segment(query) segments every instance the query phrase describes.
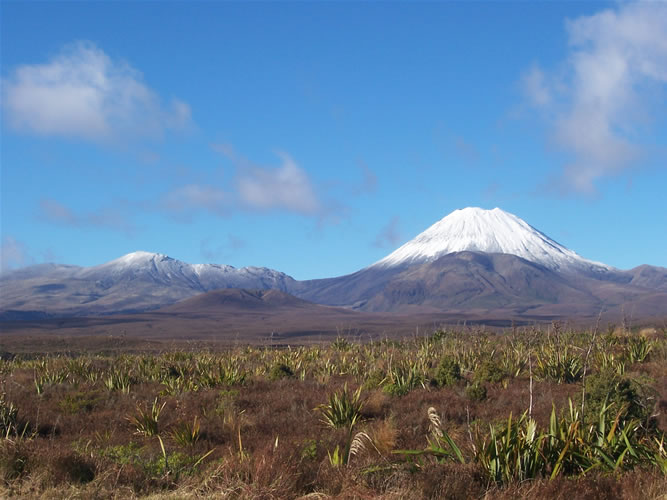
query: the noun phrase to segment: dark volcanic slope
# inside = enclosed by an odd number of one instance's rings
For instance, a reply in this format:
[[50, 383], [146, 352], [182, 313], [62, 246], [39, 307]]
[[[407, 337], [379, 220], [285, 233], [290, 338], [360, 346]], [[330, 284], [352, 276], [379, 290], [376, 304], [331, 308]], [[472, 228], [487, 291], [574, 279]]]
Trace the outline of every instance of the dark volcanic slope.
[[667, 279], [664, 268], [645, 266], [626, 272], [619, 271], [607, 273], [603, 278], [585, 273], [560, 273], [513, 255], [466, 252], [451, 253], [431, 262], [407, 267], [371, 267], [350, 275], [336, 278], [296, 283], [292, 293], [305, 299], [333, 305], [352, 305], [355, 309], [367, 311], [387, 311], [411, 313], [445, 311], [453, 313], [465, 312], [510, 317], [556, 317], [567, 318], [596, 316], [602, 311], [618, 316], [626, 306], [642, 317], [664, 317], [667, 313]]
[[389, 270], [367, 268], [351, 274], [340, 277], [296, 282], [290, 285], [288, 292], [296, 296], [312, 302], [336, 306], [349, 306], [362, 309], [368, 298], [380, 293], [388, 281], [401, 272], [405, 268], [393, 268]]
[[312, 303], [278, 290], [223, 289], [204, 293], [169, 306], [161, 308], [158, 312], [170, 314], [174, 313], [211, 314], [231, 314], [241, 311], [250, 311], [270, 313], [295, 309], [328, 312], [333, 308]]
[[511, 255], [501, 254], [484, 254], [469, 252], [460, 252], [442, 257], [436, 261], [403, 271], [386, 283], [381, 292], [371, 297], [365, 305], [365, 309], [374, 311], [394, 309], [403, 305], [419, 305], [437, 309], [497, 309], [519, 305], [527, 309], [534, 305], [572, 302], [585, 303], [598, 303], [595, 298], [573, 286], [560, 275], [542, 266]]
[[667, 291], [667, 268], [647, 265], [642, 265], [628, 271], [627, 274], [632, 277], [629, 283], [635, 286], [643, 287], [663, 291]]
[[[26, 321], [7, 321], [2, 324], [2, 336], [46, 336], [75, 337], [95, 335], [139, 337], [149, 339], [206, 339], [211, 340], [251, 342], [270, 340], [276, 342], [306, 342], [335, 337], [340, 334], [365, 336], [404, 335], [418, 325], [414, 318], [404, 318], [384, 313], [380, 315], [355, 311], [347, 309], [314, 304], [276, 290], [256, 290], [226, 289], [204, 293], [152, 312], [127, 315], [113, 315], [101, 317], [81, 317]], [[421, 321], [424, 326], [432, 325], [435, 320], [425, 316]], [[461, 318], [450, 318], [454, 323]]]

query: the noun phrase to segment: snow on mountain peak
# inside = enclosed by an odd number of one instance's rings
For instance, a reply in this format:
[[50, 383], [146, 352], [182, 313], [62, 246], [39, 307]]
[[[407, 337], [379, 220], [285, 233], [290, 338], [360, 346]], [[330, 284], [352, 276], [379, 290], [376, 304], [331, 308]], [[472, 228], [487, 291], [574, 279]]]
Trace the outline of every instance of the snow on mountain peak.
[[391, 267], [399, 265], [407, 265], [432, 261], [447, 254], [464, 251], [511, 254], [542, 265], [554, 270], [567, 270], [584, 269], [601, 271], [613, 269], [606, 265], [584, 259], [574, 252], [561, 245], [514, 215], [497, 208], [489, 211], [475, 206], [454, 211], [402, 246], [372, 266], [377, 267]]
[[193, 290], [204, 291], [221, 288], [286, 288], [285, 282], [293, 279], [283, 273], [271, 269], [251, 267], [236, 268], [228, 265], [210, 264], [191, 264], [175, 259], [164, 254], [141, 251], [135, 251], [101, 265], [77, 269], [77, 276], [82, 279], [89, 279], [108, 287], [117, 282], [142, 280], [175, 286], [184, 286]]
[[143, 251], [134, 251], [136, 252], [129, 253], [111, 262], [125, 263], [129, 264], [134, 263], [141, 263], [152, 259], [158, 257], [166, 257], [166, 255], [151, 252]]

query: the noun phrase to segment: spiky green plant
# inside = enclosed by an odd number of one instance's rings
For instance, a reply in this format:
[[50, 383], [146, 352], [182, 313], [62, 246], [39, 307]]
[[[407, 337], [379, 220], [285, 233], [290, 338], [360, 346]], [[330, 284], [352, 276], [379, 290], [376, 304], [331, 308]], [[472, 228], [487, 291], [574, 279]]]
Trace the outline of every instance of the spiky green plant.
[[4, 393], [0, 393], [0, 437], [3, 438], [8, 439], [10, 435], [18, 433], [18, 408], [11, 402], [6, 401], [6, 397]]
[[425, 387], [424, 380], [425, 378], [419, 369], [416, 363], [407, 362], [407, 364], [395, 366], [388, 370], [387, 376], [383, 384], [384, 391], [395, 396], [402, 396], [414, 389], [418, 387]]
[[132, 380], [129, 374], [120, 370], [114, 370], [106, 377], [104, 381], [105, 385], [109, 391], [119, 391], [126, 394], [130, 392], [130, 389], [132, 384]]
[[541, 378], [553, 380], [559, 383], [572, 383], [581, 380], [584, 372], [584, 364], [580, 356], [571, 353], [571, 350], [567, 347], [550, 345], [545, 347], [537, 354], [536, 369], [536, 375]]
[[201, 435], [200, 430], [200, 423], [195, 415], [193, 422], [183, 421], [178, 423], [170, 433], [172, 439], [182, 447], [194, 447], [199, 440]]
[[329, 453], [329, 458], [332, 465], [335, 466], [347, 464], [350, 454], [350, 449], [353, 442], [353, 432], [355, 427], [362, 419], [361, 411], [363, 407], [364, 403], [361, 398], [362, 387], [359, 387], [353, 394], [349, 390], [346, 383], [341, 391], [332, 393], [329, 397], [328, 403], [318, 406], [317, 409], [321, 412], [322, 416], [321, 422], [327, 426], [333, 428], [344, 428], [347, 430], [344, 447], [341, 453], [337, 444], [333, 454]]
[[513, 420], [511, 413], [504, 426], [498, 429], [491, 425], [489, 439], [478, 440], [475, 447], [476, 453], [475, 459], [487, 472], [490, 478], [497, 482], [521, 481], [537, 477], [544, 470], [544, 462], [541, 451], [541, 446], [544, 440], [545, 436], [538, 433], [536, 421], [529, 417], [526, 412], [517, 420]]
[[641, 363], [647, 360], [654, 347], [654, 343], [643, 336], [630, 338], [627, 348], [627, 356], [630, 363]]
[[158, 398], [155, 398], [150, 409], [143, 410], [138, 404], [137, 407], [137, 412], [135, 415], [126, 417], [129, 422], [135, 429], [136, 434], [147, 436], [154, 436], [159, 434], [159, 417], [167, 402], [163, 402], [160, 406], [158, 402]]
[[322, 416], [321, 422], [332, 428], [352, 428], [361, 421], [362, 417], [361, 413], [364, 403], [361, 398], [362, 387], [360, 387], [354, 392], [350, 392], [346, 383], [340, 392], [335, 392], [330, 395], [328, 403], [318, 406], [317, 409], [321, 412]]

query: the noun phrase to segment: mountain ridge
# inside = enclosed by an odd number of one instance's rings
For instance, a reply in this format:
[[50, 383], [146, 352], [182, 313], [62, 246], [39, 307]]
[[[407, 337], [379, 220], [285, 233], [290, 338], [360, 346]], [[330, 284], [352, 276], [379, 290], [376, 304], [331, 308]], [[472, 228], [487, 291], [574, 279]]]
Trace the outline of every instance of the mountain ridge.
[[18, 318], [45, 315], [82, 315], [138, 312], [158, 309], [206, 292], [223, 289], [277, 290], [314, 303], [373, 312], [494, 311], [514, 317], [526, 314], [565, 315], [569, 309], [576, 315], [595, 315], [601, 310], [616, 310], [629, 303], [643, 314], [660, 316], [667, 312], [667, 268], [645, 265], [626, 271], [586, 259], [556, 242], [521, 219], [498, 208], [491, 210], [469, 207], [451, 213], [379, 261], [350, 275], [313, 280], [298, 281], [284, 273], [272, 269], [252, 266], [240, 268], [217, 264], [189, 264], [159, 253], [135, 251], [98, 266], [86, 267], [45, 264], [17, 270], [0, 276], [0, 317]]
[[207, 291], [226, 288], [275, 289], [286, 291], [293, 280], [289, 275], [268, 268], [252, 267], [236, 268], [232, 266], [213, 264], [189, 264], [158, 253], [136, 251], [97, 266], [85, 267], [44, 264], [30, 268], [21, 269], [0, 276], [0, 311], [11, 312], [12, 317], [20, 316], [19, 311], [49, 312], [61, 315], [103, 314], [139, 312], [158, 308]]

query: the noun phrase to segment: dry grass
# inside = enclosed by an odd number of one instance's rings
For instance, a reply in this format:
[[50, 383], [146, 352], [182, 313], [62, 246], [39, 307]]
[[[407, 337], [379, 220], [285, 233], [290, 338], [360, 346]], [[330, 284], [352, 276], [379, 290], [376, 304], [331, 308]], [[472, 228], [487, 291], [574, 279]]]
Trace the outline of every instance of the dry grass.
[[[491, 360], [501, 367], [504, 354], [523, 346], [568, 344], [576, 353], [584, 353], [592, 336], [586, 332], [567, 332], [555, 337], [553, 332], [514, 332], [500, 337], [477, 331], [459, 331], [428, 338], [368, 344], [347, 343], [287, 349], [267, 349], [243, 346], [225, 350], [196, 349], [151, 353], [84, 353], [75, 357], [55, 353], [46, 357], [28, 355], [0, 361], [0, 393], [19, 410], [14, 425], [0, 441], [0, 497], [5, 498], [387, 498], [611, 498], [625, 499], [664, 498], [667, 482], [659, 467], [644, 466], [612, 473], [592, 472], [582, 477], [539, 478], [522, 483], [493, 484], [472, 459], [471, 427], [484, 428], [525, 412], [530, 401], [528, 368], [498, 381], [483, 381], [488, 396], [479, 402], [466, 395], [466, 386], [478, 376], [481, 360]], [[653, 410], [652, 424], [658, 433], [667, 423], [667, 336], [663, 330], [649, 332], [653, 348], [646, 361], [626, 364], [624, 374], [642, 387]], [[392, 452], [398, 449], [423, 450], [429, 431], [428, 407], [435, 408], [446, 431], [462, 449], [468, 464], [440, 463], [430, 459], [412, 460]], [[347, 384], [351, 391], [363, 386], [361, 419], [352, 431], [324, 427], [318, 407]], [[581, 384], [535, 379], [532, 414], [541, 427], [547, 426], [553, 404], [561, 410], [581, 395]], [[426, 382], [402, 396], [390, 395], [383, 384], [384, 375], [399, 363], [413, 368]], [[461, 364], [462, 380], [441, 388], [429, 384], [443, 356], [456, 356]], [[623, 356], [633, 338], [626, 332], [599, 337], [593, 349]], [[149, 414], [156, 399], [161, 410], [156, 435], [137, 434], [138, 407]], [[356, 435], [359, 441], [348, 465], [333, 463], [330, 457], [336, 447], [344, 449]], [[128, 375], [129, 390], [107, 388], [105, 377], [114, 370]], [[199, 438], [188, 441], [177, 438], [174, 431], [196, 421]], [[294, 376], [271, 380], [271, 369], [278, 364], [288, 365]], [[231, 367], [240, 370], [245, 377], [228, 378]], [[592, 363], [589, 374], [595, 375], [602, 368]], [[38, 394], [36, 379], [44, 381]]]

